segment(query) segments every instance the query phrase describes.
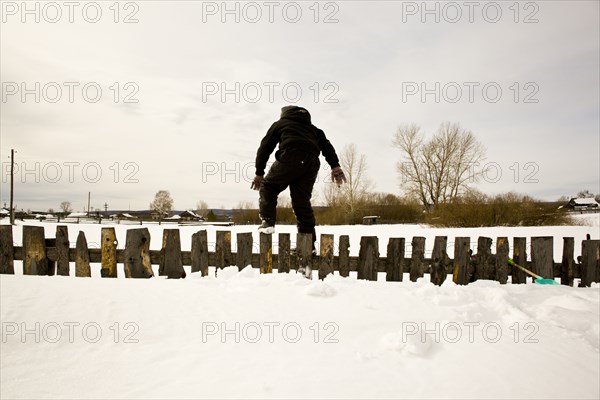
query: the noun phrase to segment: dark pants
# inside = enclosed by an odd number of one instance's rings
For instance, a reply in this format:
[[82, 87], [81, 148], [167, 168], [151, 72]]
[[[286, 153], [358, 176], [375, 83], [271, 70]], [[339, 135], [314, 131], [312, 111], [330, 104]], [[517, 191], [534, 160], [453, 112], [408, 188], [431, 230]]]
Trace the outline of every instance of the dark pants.
[[277, 200], [278, 195], [289, 186], [293, 211], [297, 218], [298, 233], [311, 233], [313, 237], [313, 244], [316, 239], [315, 226], [315, 219], [310, 200], [320, 165], [318, 157], [299, 151], [287, 150], [281, 154], [277, 154], [277, 160], [272, 165], [264, 179], [260, 190], [259, 209], [261, 218], [275, 223]]

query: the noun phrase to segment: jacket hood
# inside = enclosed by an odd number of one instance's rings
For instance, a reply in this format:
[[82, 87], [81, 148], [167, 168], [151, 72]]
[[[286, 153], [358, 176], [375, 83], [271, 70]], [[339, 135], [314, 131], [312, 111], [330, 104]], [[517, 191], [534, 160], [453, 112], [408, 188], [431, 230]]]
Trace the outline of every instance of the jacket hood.
[[309, 112], [305, 108], [297, 106], [286, 106], [281, 108], [281, 114], [280, 119], [290, 119], [311, 124], [311, 117]]

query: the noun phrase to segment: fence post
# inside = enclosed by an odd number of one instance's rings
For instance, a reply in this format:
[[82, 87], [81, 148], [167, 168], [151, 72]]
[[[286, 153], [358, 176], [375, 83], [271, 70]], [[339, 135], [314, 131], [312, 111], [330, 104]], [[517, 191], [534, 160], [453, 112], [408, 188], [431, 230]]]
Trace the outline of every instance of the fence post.
[[553, 242], [553, 237], [532, 237], [531, 246], [532, 272], [533, 272], [547, 279], [554, 279]]
[[491, 252], [492, 239], [488, 237], [478, 237], [477, 252], [475, 256], [475, 265], [474, 278], [475, 280], [484, 279], [488, 280], [495, 278], [494, 265], [494, 258]]
[[163, 232], [163, 242], [159, 266], [159, 275], [165, 275], [170, 279], [186, 278], [186, 274], [183, 268], [179, 229], [165, 229]]
[[[527, 258], [526, 247], [526, 237], [515, 237], [513, 240], [513, 261], [517, 264], [526, 267]], [[511, 266], [511, 282], [514, 284], [522, 284], [526, 283], [526, 273], [519, 269], [515, 267]]]
[[591, 286], [591, 282], [600, 282], [600, 240], [584, 240], [582, 243], [582, 253], [581, 276], [581, 286]]
[[14, 247], [13, 238], [12, 225], [0, 225], [0, 274], [14, 274]]
[[79, 231], [76, 243], [75, 268], [75, 277], [91, 277], [90, 259], [88, 247], [87, 242], [85, 235], [83, 231]]
[[340, 276], [345, 277], [349, 277], [349, 271], [350, 263], [349, 254], [350, 244], [349, 239], [349, 235], [341, 235], [339, 239], [339, 254], [338, 259], [339, 265], [338, 265]]
[[150, 234], [147, 228], [140, 228], [138, 229], [131, 229], [127, 231], [124, 259], [124, 272], [126, 278], [149, 278], [154, 276], [150, 258]]
[[104, 277], [117, 278], [117, 242], [114, 227], [101, 228], [101, 276]]
[[297, 236], [296, 250], [297, 256], [297, 270], [302, 268], [305, 272], [305, 277], [312, 278], [312, 254], [313, 238], [311, 233], [298, 233]]
[[441, 286], [445, 280], [447, 276], [447, 266], [449, 258], [447, 254], [447, 236], [436, 236], [434, 241], [434, 245], [432, 255], [432, 262], [430, 276], [431, 274], [431, 282], [436, 285]]
[[498, 237], [496, 244], [496, 260], [495, 279], [502, 284], [506, 284], [508, 281], [508, 275], [509, 269], [508, 262], [509, 248], [508, 237]]
[[403, 280], [403, 270], [402, 263], [404, 256], [405, 238], [390, 238], [388, 242], [387, 251], [386, 277], [386, 281], [390, 281], [399, 282]]
[[456, 237], [455, 240], [453, 267], [453, 282], [460, 285], [465, 285], [469, 283], [470, 279], [470, 275], [469, 271], [470, 267], [470, 237]]
[[412, 248], [412, 252], [410, 268], [410, 281], [416, 282], [418, 278], [424, 277], [424, 263], [425, 241], [425, 237], [413, 237], [411, 244]]
[[68, 231], [68, 227], [64, 225], [59, 225], [56, 229], [56, 239], [57, 265], [57, 275], [64, 276], [69, 276], [70, 274], [69, 246]]
[[216, 260], [215, 265], [218, 269], [222, 269], [233, 264], [231, 261], [231, 231], [216, 231]]
[[236, 236], [237, 241], [236, 264], [240, 271], [247, 266], [251, 266], [252, 262], [252, 252], [253, 238], [252, 233], [249, 232], [245, 233], [238, 233]]
[[23, 270], [24, 275], [48, 275], [48, 263], [44, 233], [44, 228], [37, 226], [23, 226], [23, 251], [24, 255]]
[[333, 264], [333, 246], [334, 236], [330, 234], [322, 234], [320, 237], [320, 256], [319, 275], [319, 279], [324, 280], [328, 274], [333, 274], [334, 269]]
[[273, 262], [272, 249], [272, 234], [260, 233], [260, 273], [264, 274], [268, 273], [272, 273]]
[[207, 230], [202, 230], [197, 232], [192, 235], [191, 252], [191, 265], [192, 263], [191, 271], [192, 273], [196, 272], [200, 272], [203, 277], [208, 275], [208, 266], [209, 262], [208, 257], [208, 251]]
[[368, 236], [366, 237], [361, 237], [358, 266], [358, 279], [364, 279], [373, 281], [377, 280], [379, 254], [378, 245], [378, 237], [374, 236]]
[[571, 286], [573, 286], [574, 274], [574, 237], [563, 237], [563, 252], [561, 266], [561, 284]]
[[278, 273], [290, 273], [290, 259], [291, 261], [290, 253], [290, 234], [286, 233], [279, 233], [278, 258]]

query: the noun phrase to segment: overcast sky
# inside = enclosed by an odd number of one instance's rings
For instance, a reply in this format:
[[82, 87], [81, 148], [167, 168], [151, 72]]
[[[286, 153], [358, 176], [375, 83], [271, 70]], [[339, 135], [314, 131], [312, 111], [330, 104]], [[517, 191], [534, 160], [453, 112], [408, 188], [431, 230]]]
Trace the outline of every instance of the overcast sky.
[[[339, 152], [352, 142], [368, 161], [367, 175], [374, 181], [376, 191], [401, 194], [396, 166], [400, 156], [390, 143], [398, 125], [415, 123], [431, 136], [443, 121], [457, 122], [474, 133], [487, 150], [487, 158], [479, 168], [491, 167], [489, 175], [476, 187], [489, 194], [515, 191], [550, 201], [585, 189], [600, 193], [599, 1], [461, 2], [342, 1], [332, 2], [227, 2], [175, 1], [94, 2], [2, 2], [0, 37], [2, 204], [9, 202], [10, 149], [16, 149], [15, 202], [19, 209], [57, 209], [62, 201], [70, 201], [77, 212], [85, 209], [90, 191], [92, 208], [146, 209], [159, 189], [170, 190], [176, 209], [192, 208], [202, 199], [212, 208], [234, 207], [241, 202], [257, 202], [257, 193], [249, 189], [258, 144], [285, 104], [299, 104], [310, 110], [314, 124], [322, 129]], [[324, 165], [314, 194], [319, 201], [328, 172]]]

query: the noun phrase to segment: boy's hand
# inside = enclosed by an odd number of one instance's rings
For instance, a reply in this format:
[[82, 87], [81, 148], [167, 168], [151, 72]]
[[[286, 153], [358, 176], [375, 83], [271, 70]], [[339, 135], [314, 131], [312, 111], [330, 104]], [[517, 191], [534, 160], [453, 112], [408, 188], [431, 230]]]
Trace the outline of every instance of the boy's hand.
[[251, 184], [251, 189], [255, 190], [259, 190], [262, 184], [264, 177], [265, 176], [262, 176], [256, 175], [253, 180]]
[[334, 168], [333, 168], [331, 172], [331, 176], [333, 181], [337, 184], [338, 187], [347, 182], [345, 175], [341, 168], [338, 166]]

